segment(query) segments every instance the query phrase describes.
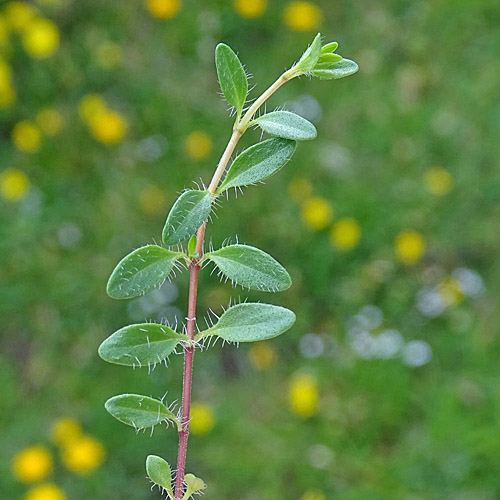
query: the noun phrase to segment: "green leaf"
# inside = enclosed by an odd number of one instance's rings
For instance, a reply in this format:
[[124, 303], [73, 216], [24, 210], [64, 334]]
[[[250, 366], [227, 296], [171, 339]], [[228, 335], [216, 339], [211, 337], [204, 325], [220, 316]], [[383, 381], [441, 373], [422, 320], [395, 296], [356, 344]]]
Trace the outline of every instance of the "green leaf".
[[146, 471], [149, 478], [156, 484], [167, 492], [171, 498], [173, 498], [172, 483], [172, 474], [170, 465], [161, 457], [154, 455], [149, 455], [146, 460]]
[[191, 237], [210, 215], [211, 205], [211, 199], [209, 191], [193, 190], [188, 190], [181, 194], [172, 207], [168, 216], [164, 227], [162, 236], [163, 242], [167, 245], [173, 245]]
[[190, 257], [194, 255], [196, 251], [197, 241], [197, 237], [194, 233], [194, 235], [192, 235], [188, 243], [188, 253]]
[[218, 77], [221, 89], [227, 101], [236, 108], [238, 115], [241, 114], [248, 92], [248, 84], [246, 75], [243, 67], [237, 56], [228, 45], [221, 43], [217, 45], [215, 53], [215, 60]]
[[126, 394], [113, 397], [106, 401], [105, 406], [106, 410], [120, 422], [138, 429], [142, 429], [154, 426], [165, 421], [172, 421], [176, 423], [179, 431], [181, 428], [181, 424], [175, 415], [159, 400], [147, 396], [132, 394]]
[[125, 299], [135, 297], [143, 294], [152, 290], [162, 283], [168, 276], [172, 269], [176, 261], [184, 257], [184, 253], [174, 252], [155, 245], [147, 245], [132, 252], [122, 259], [115, 268], [110, 277], [107, 284], [107, 292], [110, 297], [117, 299]]
[[331, 53], [327, 53], [321, 55], [318, 61], [318, 63], [328, 62], [332, 63], [341, 61], [344, 58], [338, 54]]
[[339, 79], [344, 77], [349, 76], [357, 72], [359, 68], [357, 64], [353, 61], [345, 58], [338, 62], [339, 63], [334, 63], [331, 69], [316, 69], [311, 71], [311, 75], [318, 78], [330, 80], [331, 79]]
[[314, 125], [302, 117], [294, 113], [287, 111], [275, 111], [261, 116], [255, 120], [260, 127], [266, 132], [272, 135], [288, 139], [297, 140], [310, 140], [316, 138], [317, 131]]
[[298, 62], [295, 66], [295, 69], [300, 69], [305, 73], [309, 73], [314, 67], [318, 61], [321, 54], [321, 35], [319, 32], [311, 44], [306, 50]]
[[227, 172], [227, 174], [217, 191], [218, 194], [232, 187], [244, 186], [261, 181], [269, 177], [275, 173], [285, 165], [294, 153], [297, 142], [280, 138], [273, 138], [261, 142], [243, 151], [233, 162]]
[[205, 257], [213, 261], [226, 277], [231, 280], [244, 287], [273, 292], [285, 290], [291, 286], [291, 279], [285, 268], [272, 257], [261, 250], [247, 245], [235, 244], [220, 249], [216, 251], [205, 254]]
[[201, 479], [192, 474], [186, 474], [184, 478], [187, 487], [186, 492], [182, 500], [187, 499], [195, 493], [202, 490], [206, 488], [205, 482]]
[[338, 42], [330, 42], [326, 44], [321, 48], [321, 54], [324, 54], [334, 52], [338, 47]]
[[183, 340], [188, 340], [187, 336], [178, 334], [170, 328], [164, 325], [149, 323], [130, 325], [122, 328], [103, 341], [98, 350], [100, 357], [106, 361], [115, 364], [135, 367], [150, 366], [163, 361], [173, 352], [178, 344]]
[[295, 321], [295, 314], [291, 311], [285, 308], [273, 305], [256, 303], [244, 303], [228, 308], [221, 316], [217, 323], [211, 328], [202, 332], [196, 336], [196, 340], [207, 336], [216, 335], [227, 341], [234, 342], [248, 342], [266, 340], [277, 336], [283, 333], [291, 327]]

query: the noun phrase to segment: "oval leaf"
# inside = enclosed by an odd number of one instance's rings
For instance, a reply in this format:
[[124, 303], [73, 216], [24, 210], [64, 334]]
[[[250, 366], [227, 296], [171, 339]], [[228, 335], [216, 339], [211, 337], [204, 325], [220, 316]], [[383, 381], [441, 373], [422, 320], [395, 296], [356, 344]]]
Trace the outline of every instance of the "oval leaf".
[[189, 190], [181, 194], [172, 207], [168, 216], [164, 227], [162, 236], [163, 242], [167, 245], [173, 245], [191, 237], [210, 215], [211, 205], [211, 199], [209, 191]]
[[215, 58], [217, 73], [221, 89], [227, 101], [236, 108], [239, 114], [241, 113], [248, 93], [248, 84], [246, 75], [243, 67], [237, 56], [228, 45], [221, 43], [216, 46]]
[[359, 68], [357, 64], [353, 61], [348, 59], [343, 59], [335, 64], [329, 69], [315, 69], [311, 71], [311, 75], [319, 78], [328, 80], [333, 79], [339, 79], [344, 77], [349, 76], [357, 72]]
[[129, 425], [137, 429], [142, 429], [154, 426], [162, 422], [169, 420], [175, 422], [179, 430], [182, 428], [177, 418], [161, 401], [147, 396], [132, 394], [125, 394], [110, 398], [105, 404], [105, 408], [111, 415], [124, 424]]
[[321, 54], [321, 35], [322, 34], [318, 33], [313, 41], [303, 54], [298, 62], [295, 66], [295, 68], [301, 69], [304, 73], [308, 73], [313, 69], [317, 62]]
[[296, 146], [296, 142], [287, 139], [277, 138], [273, 138], [261, 142], [243, 151], [233, 162], [228, 170], [226, 177], [218, 188], [217, 193], [220, 193], [232, 187], [245, 186], [266, 179], [275, 173], [285, 165], [294, 153]]
[[171, 271], [176, 261], [185, 256], [179, 252], [174, 252], [155, 245], [148, 245], [133, 251], [121, 260], [113, 271], [107, 283], [107, 292], [110, 297], [117, 299], [125, 299], [135, 297], [151, 291], [163, 282], [167, 277]]
[[317, 134], [317, 131], [314, 125], [304, 118], [294, 113], [287, 111], [276, 111], [263, 115], [255, 120], [262, 129], [269, 134], [287, 139], [298, 140], [310, 140], [316, 138]]
[[234, 342], [248, 342], [266, 340], [277, 336], [283, 333], [291, 327], [295, 321], [295, 314], [291, 311], [285, 308], [273, 305], [256, 303], [244, 303], [228, 308], [221, 316], [217, 323], [211, 328], [199, 334], [196, 339], [208, 336], [216, 335], [227, 341]]
[[158, 456], [154, 455], [149, 455], [146, 460], [146, 471], [149, 478], [156, 484], [162, 488], [166, 490], [170, 497], [173, 497], [172, 484], [172, 477], [171, 468], [169, 464], [162, 458]]
[[100, 357], [106, 361], [115, 364], [135, 367], [150, 366], [163, 361], [171, 354], [179, 343], [183, 340], [188, 340], [187, 336], [178, 334], [170, 328], [164, 325], [149, 323], [130, 325], [122, 328], [103, 341], [98, 350]]
[[273, 292], [285, 290], [291, 286], [291, 280], [287, 270], [271, 256], [259, 249], [245, 245], [237, 244], [228, 246], [214, 252], [207, 253], [206, 257], [216, 264], [217, 266], [227, 278], [244, 287]]

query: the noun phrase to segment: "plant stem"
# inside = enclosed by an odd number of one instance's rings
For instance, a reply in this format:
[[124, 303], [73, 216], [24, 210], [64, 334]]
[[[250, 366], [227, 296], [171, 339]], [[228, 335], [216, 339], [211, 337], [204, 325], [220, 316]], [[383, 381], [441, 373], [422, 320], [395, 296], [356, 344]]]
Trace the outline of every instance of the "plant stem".
[[[191, 399], [192, 376], [194, 353], [194, 344], [184, 347], [184, 368], [183, 377], [181, 431], [179, 431], [179, 442], [175, 491], [175, 500], [183, 500], [183, 488], [189, 431], [189, 423]], [[285, 83], [299, 74], [292, 69], [280, 76], [250, 107], [242, 118], [235, 124], [233, 132], [214, 173], [208, 189], [211, 194], [214, 195], [228, 163], [239, 140], [246, 130], [253, 116], [264, 102]], [[196, 310], [199, 273], [201, 269], [199, 261], [202, 256], [206, 225], [205, 222], [198, 230], [196, 252], [199, 257], [192, 260], [189, 266], [190, 280], [188, 302], [187, 335], [193, 341], [196, 318]]]

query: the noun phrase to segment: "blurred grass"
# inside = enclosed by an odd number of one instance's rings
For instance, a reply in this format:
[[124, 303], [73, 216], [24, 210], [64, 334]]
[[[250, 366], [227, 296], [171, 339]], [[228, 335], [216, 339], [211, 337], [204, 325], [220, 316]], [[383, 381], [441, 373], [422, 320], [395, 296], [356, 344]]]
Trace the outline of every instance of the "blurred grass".
[[[319, 31], [340, 43], [339, 53], [360, 63], [360, 74], [334, 83], [303, 79], [287, 85], [268, 103], [268, 109], [283, 105], [315, 118], [319, 139], [299, 146], [293, 161], [264, 187], [247, 189], [244, 197], [224, 202], [209, 236], [217, 246], [228, 236], [267, 250], [290, 270], [295, 286], [271, 299], [294, 309], [299, 317], [294, 330], [270, 343], [278, 360], [261, 372], [248, 360], [249, 346], [215, 348], [196, 356], [193, 398], [214, 408], [215, 427], [208, 434], [191, 436], [187, 469], [208, 482], [207, 498], [254, 500], [302, 499], [341, 498], [345, 500], [429, 499], [492, 500], [500, 496], [498, 285], [499, 155], [500, 11], [498, 1], [441, 2], [315, 2], [321, 9]], [[232, 2], [184, 3], [172, 20], [155, 19], [141, 2], [38, 1], [38, 15], [53, 20], [60, 33], [60, 47], [50, 56], [39, 60], [26, 52], [16, 31], [0, 44], [0, 59], [10, 67], [17, 100], [0, 111], [0, 173], [13, 168], [29, 177], [29, 188], [18, 202], [0, 197], [0, 314], [3, 326], [0, 341], [1, 498], [22, 498], [28, 487], [12, 477], [11, 460], [19, 450], [38, 443], [50, 446], [49, 428], [56, 419], [71, 415], [106, 446], [107, 462], [87, 476], [78, 476], [57, 465], [52, 477], [72, 499], [152, 499], [142, 465], [147, 454], [156, 453], [175, 464], [176, 433], [156, 429], [153, 440], [114, 421], [101, 406], [107, 397], [125, 391], [180, 398], [181, 356], [172, 358], [168, 370], [158, 368], [151, 374], [108, 365], [97, 359], [96, 348], [109, 333], [129, 322], [185, 311], [186, 273], [175, 280], [179, 293], [133, 306], [108, 299], [103, 288], [115, 263], [133, 247], [159, 240], [166, 213], [179, 192], [198, 178], [207, 182], [233, 126], [218, 90], [212, 54], [218, 40], [232, 45], [254, 77], [255, 95], [296, 59], [318, 30], [295, 31], [282, 22], [286, 1], [272, 1], [259, 17], [247, 20], [235, 12]], [[399, 356], [379, 360], [353, 342], [348, 320], [369, 303], [378, 307], [385, 317], [374, 335], [387, 328], [398, 330], [405, 342], [425, 341], [433, 357], [421, 366], [410, 366]], [[437, 288], [456, 268], [468, 268], [483, 279], [485, 292], [474, 297], [461, 296], [437, 315], [425, 315], [416, 305], [419, 291]], [[82, 97], [99, 93], [128, 127], [115, 144], [98, 143], [77, 111]], [[29, 154], [13, 145], [12, 132], [19, 121], [32, 120], [46, 107], [59, 111], [65, 124], [53, 138], [43, 133], [39, 150]], [[311, 181], [313, 194], [328, 201], [334, 217], [324, 229], [315, 232], [301, 217], [301, 207], [287, 195], [290, 182], [299, 177]], [[291, 411], [286, 396], [294, 374], [308, 372], [318, 380], [319, 405], [311, 418], [302, 418]], [[199, 315], [236, 297], [267, 300], [263, 294], [229, 289], [205, 273], [201, 282]], [[425, 256], [413, 265], [402, 265], [394, 254], [394, 240], [404, 230], [417, 230], [426, 240]], [[329, 227], [343, 217], [352, 217], [361, 225], [361, 242], [345, 253], [330, 243]], [[437, 197], [426, 188], [425, 173], [437, 165], [449, 172], [454, 180], [449, 193]], [[214, 147], [202, 161], [194, 161], [184, 142], [194, 130], [206, 133]], [[313, 357], [305, 357], [305, 334], [315, 333], [324, 349]], [[240, 150], [260, 139], [257, 131], [245, 135]], [[7, 24], [8, 2], [0, 2], [0, 19]]]

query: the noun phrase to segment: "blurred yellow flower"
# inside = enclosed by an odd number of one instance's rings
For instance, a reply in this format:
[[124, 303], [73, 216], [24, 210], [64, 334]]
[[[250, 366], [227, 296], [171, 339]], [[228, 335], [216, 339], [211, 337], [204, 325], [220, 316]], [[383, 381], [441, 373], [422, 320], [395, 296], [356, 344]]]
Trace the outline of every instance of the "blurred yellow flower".
[[24, 31], [22, 40], [24, 48], [32, 57], [39, 58], [45, 58], [54, 54], [58, 50], [60, 40], [59, 31], [55, 23], [47, 19], [40, 19], [42, 18], [34, 20], [28, 24]]
[[105, 450], [103, 446], [99, 441], [92, 437], [83, 435], [78, 438], [69, 441], [63, 448], [61, 458], [62, 462], [67, 469], [75, 473], [84, 475], [89, 473], [101, 465], [105, 458]]
[[331, 240], [334, 245], [341, 250], [346, 251], [353, 249], [359, 242], [361, 235], [361, 229], [357, 221], [351, 218], [343, 218], [334, 224], [331, 231]]
[[80, 100], [78, 110], [79, 114], [83, 121], [89, 124], [94, 120], [97, 115], [107, 110], [107, 106], [106, 102], [103, 97], [97, 94], [87, 94]]
[[61, 131], [64, 124], [64, 120], [60, 112], [53, 108], [46, 108], [38, 113], [36, 117], [36, 121], [43, 132], [48, 136], [53, 136], [58, 135]]
[[251, 364], [257, 371], [264, 371], [268, 369], [275, 363], [276, 359], [276, 351], [271, 347], [270, 343], [266, 342], [259, 342], [251, 345], [248, 355]]
[[318, 490], [314, 489], [314, 490], [307, 490], [301, 498], [301, 500], [326, 500], [326, 498], [322, 492]]
[[158, 18], [163, 19], [169, 19], [174, 17], [179, 11], [181, 7], [181, 3], [180, 0], [146, 0], [146, 4], [147, 8], [151, 15]]
[[289, 387], [289, 395], [288, 400], [291, 411], [301, 417], [306, 418], [310, 417], [316, 413], [318, 402], [318, 396], [317, 381], [314, 376], [307, 374], [299, 374], [294, 377]]
[[194, 131], [188, 135], [185, 141], [184, 147], [187, 155], [190, 159], [197, 161], [201, 161], [207, 158], [210, 154], [212, 150], [212, 142], [210, 137], [205, 132], [199, 131]]
[[323, 198], [317, 197], [312, 197], [307, 199], [302, 206], [302, 212], [301, 217], [305, 224], [312, 229], [318, 231], [324, 229], [330, 222], [333, 216], [333, 211], [329, 202]]
[[121, 64], [123, 56], [122, 50], [120, 46], [113, 42], [109, 41], [105, 41], [97, 47], [95, 56], [97, 64], [103, 68], [109, 70], [117, 68]]
[[24, 152], [33, 153], [39, 150], [41, 143], [41, 133], [39, 127], [31, 121], [21, 121], [15, 125], [12, 131], [12, 139], [15, 146], [20, 150]]
[[54, 422], [51, 428], [51, 437], [53, 442], [59, 446], [63, 446], [79, 438], [82, 434], [82, 429], [80, 424], [76, 420], [69, 418], [60, 418]]
[[52, 457], [49, 451], [43, 446], [36, 445], [23, 450], [14, 456], [12, 463], [12, 471], [14, 475], [19, 481], [27, 483], [42, 479], [52, 472], [53, 464]]
[[403, 264], [413, 264], [420, 260], [424, 254], [426, 245], [424, 238], [420, 233], [412, 230], [407, 230], [398, 234], [395, 241], [394, 248], [397, 257]]
[[428, 191], [437, 196], [442, 196], [446, 194], [450, 191], [453, 186], [453, 179], [450, 173], [444, 169], [440, 167], [434, 167], [427, 170], [425, 174], [425, 181]]
[[6, 200], [13, 201], [19, 201], [24, 198], [28, 191], [30, 186], [29, 178], [20, 170], [13, 168], [9, 168], [0, 173], [0, 193]]
[[287, 26], [293, 30], [300, 31], [308, 31], [316, 28], [320, 24], [323, 14], [321, 8], [311, 2], [301, 1], [295, 1], [288, 4], [284, 11], [284, 21]]
[[145, 214], [153, 216], [163, 213], [165, 208], [166, 200], [164, 192], [160, 188], [156, 186], [151, 184], [146, 186], [140, 191], [139, 196], [139, 204], [141, 209]]
[[13, 1], [6, 4], [4, 10], [7, 22], [11, 29], [19, 31], [23, 30], [36, 16], [37, 12], [35, 8], [29, 4], [24, 2], [17, 1]]
[[66, 495], [62, 489], [56, 485], [51, 483], [45, 483], [37, 486], [29, 490], [23, 498], [23, 500], [65, 500], [67, 499]]
[[195, 402], [191, 404], [190, 417], [190, 431], [194, 434], [205, 434], [211, 431], [214, 426], [214, 415], [213, 411], [211, 407], [201, 403]]
[[440, 284], [438, 288], [438, 292], [441, 299], [446, 306], [456, 306], [464, 300], [465, 296], [458, 281], [452, 278], [445, 278]]
[[296, 177], [291, 180], [288, 186], [288, 193], [292, 201], [296, 203], [302, 203], [312, 195], [313, 187], [311, 182], [307, 179], [303, 177]]
[[257, 18], [263, 14], [267, 7], [267, 0], [234, 0], [234, 8], [238, 14], [245, 18]]
[[127, 123], [124, 117], [120, 113], [110, 110], [107, 110], [97, 113], [90, 123], [91, 132], [95, 139], [105, 144], [115, 144], [122, 141], [125, 135], [127, 127]]

